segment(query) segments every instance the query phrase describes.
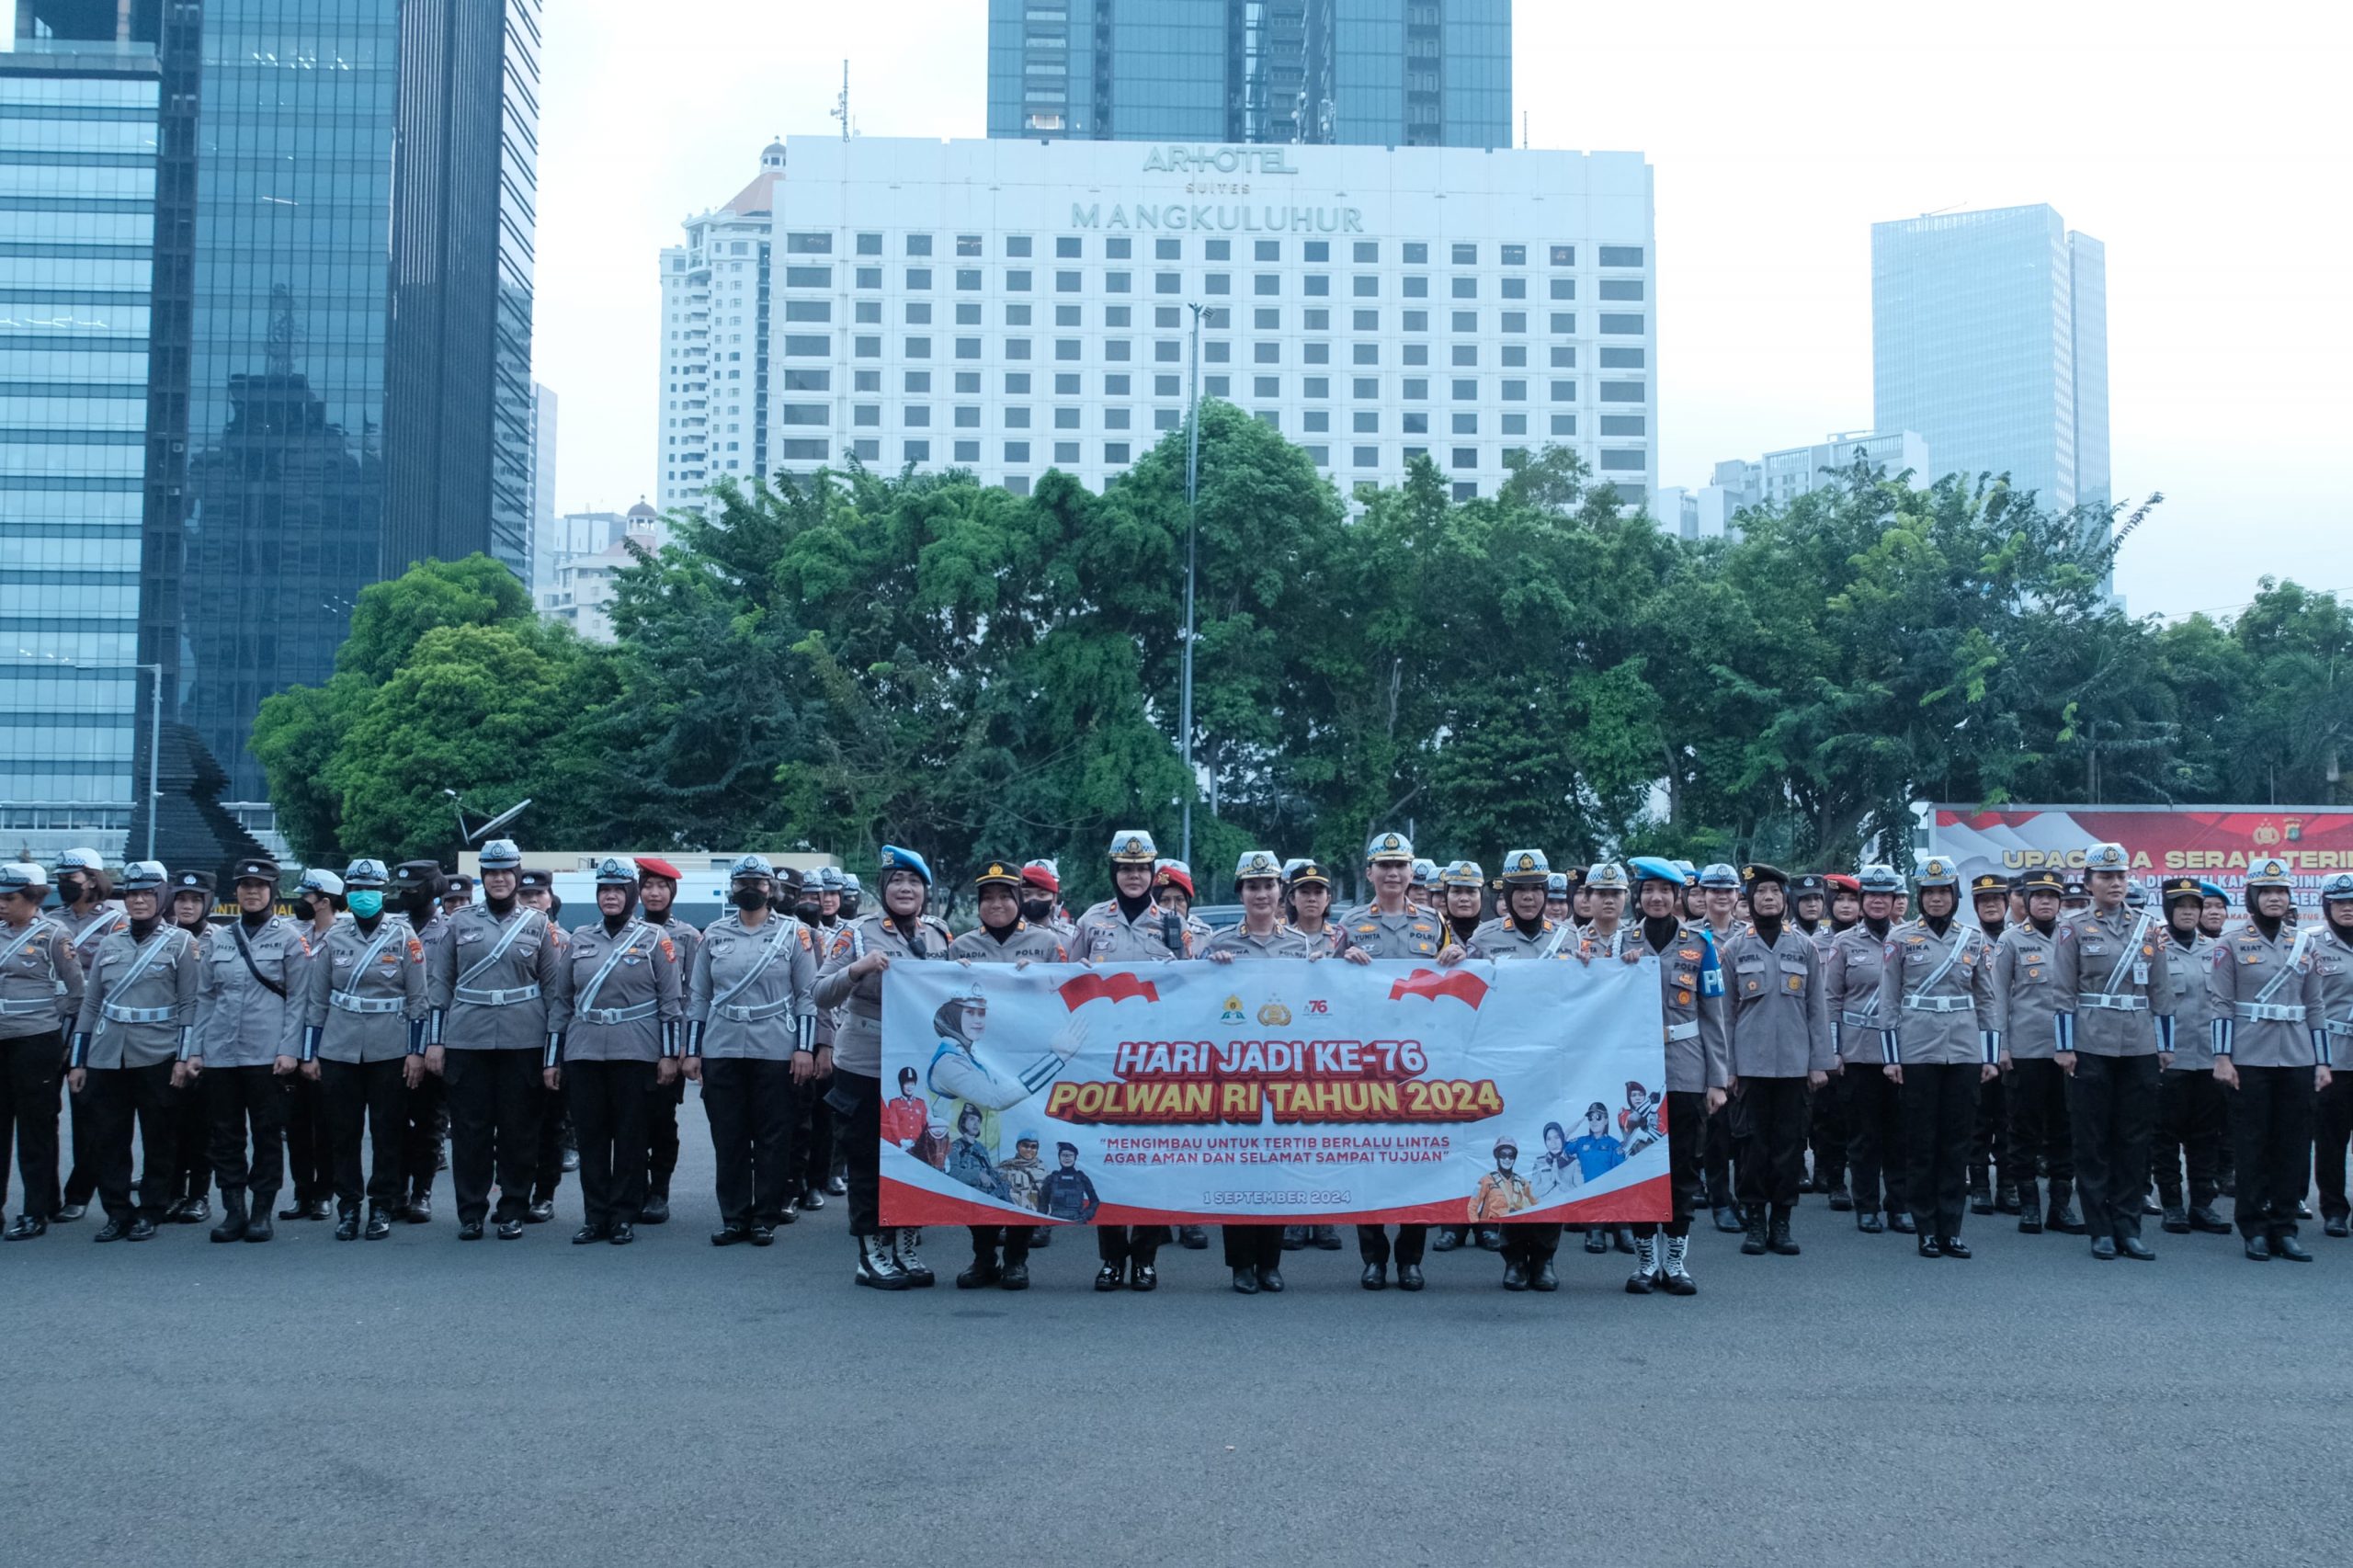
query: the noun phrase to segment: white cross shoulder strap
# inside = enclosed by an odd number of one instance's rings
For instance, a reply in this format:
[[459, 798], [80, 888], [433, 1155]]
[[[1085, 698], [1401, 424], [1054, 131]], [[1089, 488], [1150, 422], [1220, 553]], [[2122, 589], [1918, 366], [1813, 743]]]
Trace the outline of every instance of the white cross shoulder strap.
[[[369, 998], [358, 995], [356, 991], [330, 991], [330, 1004], [345, 1012], [362, 1015], [388, 1014], [401, 1010], [405, 1005], [405, 996]], [[362, 952], [352, 970], [352, 982], [355, 986], [363, 981], [369, 971], [398, 929], [394, 922], [387, 918], [369, 946]]]
[[599, 1010], [593, 1006], [603, 985], [642, 935], [648, 934], [642, 923], [633, 919], [616, 938], [611, 951], [575, 999], [574, 1017], [597, 1024], [618, 1024], [652, 1017], [658, 1007], [658, 1001], [652, 999], [626, 1008]]
[[469, 983], [496, 964], [520, 937], [541, 918], [540, 910], [526, 908], [510, 923], [484, 957], [458, 977], [453, 988], [455, 1000], [474, 1006], [506, 1006], [531, 1000], [539, 996], [541, 990], [536, 983], [509, 989], [480, 989], [471, 987]]

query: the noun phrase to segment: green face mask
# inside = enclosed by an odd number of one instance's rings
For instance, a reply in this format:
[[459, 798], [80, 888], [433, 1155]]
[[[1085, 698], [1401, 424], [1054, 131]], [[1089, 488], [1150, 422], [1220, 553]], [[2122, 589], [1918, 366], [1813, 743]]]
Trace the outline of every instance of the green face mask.
[[381, 891], [354, 891], [348, 896], [348, 906], [353, 914], [361, 918], [374, 918], [381, 913], [385, 897]]

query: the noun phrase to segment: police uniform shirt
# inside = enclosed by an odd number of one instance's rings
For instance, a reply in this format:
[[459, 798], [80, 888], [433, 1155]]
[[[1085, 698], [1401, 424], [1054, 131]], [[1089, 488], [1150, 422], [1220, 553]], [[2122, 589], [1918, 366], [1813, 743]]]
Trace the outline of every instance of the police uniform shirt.
[[192, 1041], [200, 968], [198, 941], [188, 930], [161, 923], [142, 943], [134, 940], [126, 922], [125, 928], [101, 939], [80, 1002], [77, 1028], [74, 1065], [100, 1069], [142, 1067], [176, 1060]]
[[1035, 962], [1066, 962], [1069, 954], [1060, 936], [1049, 926], [1033, 924], [1021, 918], [1002, 940], [983, 928], [976, 928], [952, 939], [945, 957], [960, 960], [986, 963], [1008, 963], [1025, 960]]
[[1665, 1087], [1669, 1092], [1698, 1093], [1724, 1086], [1730, 1078], [1730, 1052], [1721, 972], [1712, 994], [1706, 983], [1707, 949], [1698, 926], [1681, 922], [1664, 948], [1653, 949], [1639, 925], [1621, 925], [1608, 939], [1587, 934], [1579, 945], [1578, 956], [1587, 962], [1615, 959], [1631, 963], [1654, 954], [1659, 963], [1665, 1054]]
[[1574, 949], [1577, 938], [1573, 929], [1546, 918], [1540, 921], [1531, 934], [1508, 917], [1489, 920], [1476, 928], [1466, 949], [1467, 957], [1495, 960], [1528, 960], [1556, 956], [1564, 947]]
[[287, 916], [272, 915], [256, 930], [248, 930], [241, 921], [209, 928], [202, 949], [195, 1051], [208, 1068], [271, 1066], [278, 1057], [299, 1058], [305, 1009], [303, 991], [311, 949], [300, 926]]
[[2353, 1062], [2353, 948], [2334, 926], [2326, 924], [2325, 909], [2322, 927], [2313, 943], [2313, 961], [2319, 983], [2319, 1011], [2312, 1016], [2313, 1026], [2324, 1033], [2331, 1064]]
[[814, 994], [817, 1007], [839, 1009], [835, 1036], [835, 1065], [847, 1073], [879, 1079], [881, 1068], [881, 1001], [883, 974], [871, 972], [853, 980], [847, 971], [858, 958], [870, 951], [883, 951], [895, 962], [943, 959], [954, 937], [938, 920], [928, 915], [918, 916], [915, 934], [921, 944], [920, 952], [885, 913], [876, 912], [859, 915], [835, 931], [819, 973]]
[[401, 915], [386, 913], [373, 932], [363, 931], [355, 918], [338, 919], [323, 937], [315, 936], [305, 974], [304, 1022], [321, 1035], [306, 1051], [317, 1059], [352, 1064], [400, 1059], [409, 1053], [410, 1023], [428, 1017], [427, 950], [415, 930]]
[[1166, 930], [1171, 917], [1155, 906], [1148, 906], [1131, 921], [1125, 917], [1116, 901], [1105, 901], [1087, 909], [1075, 923], [1073, 939], [1068, 944], [1071, 959], [1091, 962], [1160, 961], [1194, 957], [1192, 934], [1182, 921], [1175, 922], [1179, 938], [1175, 948], [1168, 943]]
[[1859, 922], [1820, 946], [1827, 1010], [1833, 1028], [1834, 1048], [1841, 1062], [1879, 1065], [1885, 1061], [1880, 1031], [1888, 1026], [1881, 1015], [1881, 983], [1885, 964], [1887, 941]]
[[1204, 947], [1200, 956], [1205, 959], [1214, 953], [1229, 953], [1235, 961], [1274, 959], [1313, 959], [1328, 955], [1329, 944], [1309, 937], [1286, 924], [1278, 923], [1272, 931], [1263, 934], [1253, 933], [1239, 926], [1216, 933]]
[[2206, 970], [2211, 960], [2216, 939], [2196, 932], [2187, 947], [2180, 945], [2168, 929], [2164, 939], [2173, 944], [2168, 952], [2167, 972], [2174, 996], [2175, 1037], [2172, 1067], [2177, 1070], [2210, 1072], [2213, 1063], [2211, 1023], [2215, 1015], [2206, 981]]
[[470, 904], [456, 912], [426, 947], [429, 1001], [440, 1019], [438, 1042], [454, 1049], [544, 1051], [554, 990], [564, 983], [563, 937], [543, 913], [517, 903], [503, 921], [485, 904]]
[[790, 1061], [801, 1043], [800, 1019], [810, 1018], [812, 1032], [820, 1004], [816, 996], [817, 960], [814, 934], [796, 918], [771, 911], [756, 928], [745, 926], [739, 912], [731, 911], [706, 930], [691, 969], [685, 1017], [701, 1027], [695, 1052], [706, 1058]]
[[2000, 1029], [2000, 1001], [1995, 990], [1994, 945], [1974, 922], [1952, 921], [1941, 936], [1925, 920], [1914, 920], [1893, 927], [1885, 945], [1879, 1006], [1879, 1028], [1889, 1037], [1887, 1060], [1907, 1065], [1961, 1065], [1995, 1062], [1997, 1052], [1988, 1037]]
[[2209, 993], [2218, 1019], [2230, 1023], [2230, 1056], [2237, 1065], [2254, 1067], [2314, 1066], [2317, 1062], [2312, 1031], [2323, 1015], [2322, 979], [2315, 955], [2317, 935], [2299, 945], [2296, 929], [2282, 923], [2276, 939], [2266, 937], [2251, 921], [2217, 942], [2207, 970]]
[[1365, 951], [1371, 960], [1435, 959], [1446, 944], [1443, 923], [1440, 919], [1410, 907], [1392, 915], [1370, 905], [1350, 915], [1339, 926], [1347, 946]]
[[2050, 1060], [2057, 1050], [2056, 1015], [2063, 1009], [2056, 980], [2056, 926], [2048, 937], [2029, 921], [2010, 926], [1996, 946], [1995, 983], [2002, 1013], [2003, 1051], [2015, 1060]]
[[631, 917], [614, 934], [599, 920], [574, 927], [564, 946], [565, 983], [550, 1013], [550, 1029], [563, 1034], [563, 1060], [657, 1062], [666, 1053], [665, 1043], [685, 1014], [679, 952], [665, 928]]
[[[119, 902], [106, 901], [85, 915], [62, 909], [49, 915], [65, 932], [78, 965], [86, 979], [95, 965], [99, 944], [109, 935], [129, 930], [129, 920]], [[62, 994], [57, 998], [59, 1024], [69, 1031], [75, 1027], [80, 1001], [78, 994], [70, 1003]]]
[[1802, 1077], [1813, 1071], [1826, 1072], [1836, 1063], [1831, 1044], [1825, 990], [1820, 976], [1821, 960], [1811, 938], [1787, 926], [1769, 945], [1753, 929], [1741, 929], [1723, 949], [1722, 960], [1731, 1009], [1730, 1037], [1733, 1072], [1735, 1077]]
[[2054, 930], [2055, 976], [2058, 1007], [2074, 1011], [2073, 1049], [2078, 1052], [2110, 1057], [2154, 1055], [2159, 1051], [2159, 1032], [2152, 1017], [2173, 1018], [2174, 998], [2165, 949], [2170, 943], [2154, 911], [2135, 912], [2121, 904], [2106, 915], [2095, 909], [2062, 916]]
[[49, 1035], [61, 1028], [61, 1017], [79, 1014], [84, 988], [84, 972], [67, 927], [51, 916], [38, 915], [23, 928], [0, 925], [0, 1040]]

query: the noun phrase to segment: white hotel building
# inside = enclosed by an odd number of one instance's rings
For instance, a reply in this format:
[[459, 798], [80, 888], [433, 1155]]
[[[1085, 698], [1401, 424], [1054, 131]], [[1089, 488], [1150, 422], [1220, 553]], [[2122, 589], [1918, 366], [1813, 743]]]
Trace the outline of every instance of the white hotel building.
[[1656, 338], [1652, 171], [1640, 153], [1302, 145], [1180, 146], [1125, 142], [808, 138], [768, 148], [758, 177], [730, 204], [687, 221], [687, 244], [664, 250], [659, 503], [692, 504], [717, 481], [801, 473], [852, 459], [886, 470], [962, 468], [1019, 494], [1053, 468], [1098, 489], [1185, 418], [1191, 369], [1191, 305], [1201, 305], [1199, 387], [1277, 427], [1343, 488], [1400, 482], [1410, 457], [1427, 452], [1463, 497], [1495, 492], [1512, 451], [1564, 445], [1632, 500], [1655, 489]]

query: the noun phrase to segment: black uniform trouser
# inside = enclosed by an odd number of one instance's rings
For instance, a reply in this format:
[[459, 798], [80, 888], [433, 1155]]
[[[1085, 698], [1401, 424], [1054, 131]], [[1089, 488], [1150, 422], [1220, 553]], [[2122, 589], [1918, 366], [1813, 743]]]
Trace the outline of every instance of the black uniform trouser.
[[1727, 1108], [1736, 1148], [1738, 1192], [1743, 1204], [1790, 1208], [1796, 1204], [1802, 1179], [1807, 1120], [1807, 1078], [1800, 1077], [1743, 1077]]
[[812, 1077], [807, 1083], [790, 1085], [794, 1142], [790, 1176], [795, 1191], [822, 1191], [831, 1175], [835, 1151], [834, 1119], [824, 1104], [831, 1080]]
[[0, 1209], [6, 1209], [7, 1140], [14, 1138], [17, 1168], [24, 1187], [22, 1213], [43, 1221], [53, 1217], [60, 1205], [59, 1183], [58, 1088], [63, 1049], [60, 1031], [53, 1030], [0, 1042], [6, 1062], [0, 1062]]
[[1154, 1265], [1158, 1250], [1171, 1240], [1171, 1228], [1162, 1225], [1136, 1226], [1096, 1226], [1099, 1260], [1106, 1263], [1120, 1263], [1131, 1260], [1144, 1266]]
[[333, 1197], [340, 1211], [357, 1213], [363, 1195], [361, 1152], [363, 1123], [371, 1146], [364, 1193], [372, 1206], [389, 1210], [405, 1198], [405, 1161], [410, 1124], [410, 1093], [404, 1082], [404, 1060], [394, 1058], [358, 1063], [323, 1059], [319, 1086], [328, 1138]]
[[1959, 1236], [1966, 1207], [1966, 1166], [1982, 1067], [1974, 1062], [1953, 1064], [1904, 1063], [1900, 1089], [1906, 1157], [1904, 1187], [1918, 1230], [1928, 1236], [1947, 1238]]
[[742, 1058], [706, 1059], [701, 1067], [702, 1097], [711, 1133], [716, 1165], [716, 1191], [722, 1223], [729, 1225], [778, 1224], [788, 1211], [793, 1198], [790, 1061]]
[[2153, 1173], [2165, 1207], [2184, 1207], [2184, 1169], [2187, 1165], [2187, 1207], [2209, 1207], [2218, 1195], [2222, 1156], [2228, 1134], [2228, 1090], [2206, 1069], [2169, 1069], [2162, 1072], [2157, 1091], [2155, 1132], [2152, 1154]]
[[839, 1146], [847, 1159], [846, 1181], [852, 1236], [876, 1235], [881, 1229], [879, 1211], [881, 1119], [881, 1102], [879, 1079], [836, 1067], [825, 1102], [836, 1115]]
[[1968, 1158], [1970, 1171], [1987, 1173], [1989, 1187], [2016, 1178], [2009, 1145], [2006, 1074], [1998, 1074], [1992, 1080], [1980, 1083]]
[[2068, 1087], [2076, 1186], [2088, 1233], [2121, 1239], [2139, 1236], [2155, 1118], [2159, 1072], [2157, 1056], [2110, 1057], [2081, 1052]]
[[1556, 1254], [1564, 1227], [1561, 1222], [1505, 1223], [1500, 1228], [1503, 1240], [1502, 1252], [1506, 1260], [1516, 1260], [1530, 1270], [1551, 1261]]
[[[170, 1082], [173, 1063], [165, 1062], [146, 1066], [89, 1070], [76, 1114], [88, 1113], [97, 1193], [108, 1218], [128, 1222], [139, 1212], [157, 1221], [172, 1201], [171, 1180], [177, 1165], [176, 1142], [181, 1108]], [[134, 1117], [141, 1144], [139, 1204], [132, 1203], [132, 1142]]]
[[285, 1163], [294, 1201], [304, 1205], [330, 1198], [334, 1186], [333, 1143], [324, 1104], [323, 1085], [298, 1073], [279, 1081], [287, 1103], [284, 1128], [286, 1150]]
[[636, 1222], [647, 1192], [648, 1171], [642, 1153], [647, 1142], [646, 1123], [653, 1099], [658, 1065], [651, 1061], [567, 1061], [563, 1067], [563, 1091], [577, 1136], [580, 1160], [579, 1170], [585, 1221], [593, 1226]]
[[1728, 1104], [1724, 1108], [1706, 1117], [1702, 1136], [1703, 1170], [1711, 1206], [1730, 1207], [1734, 1198], [1734, 1157], [1737, 1140], [1733, 1131], [1733, 1108]]
[[552, 1201], [562, 1181], [564, 1137], [569, 1119], [566, 1096], [561, 1089], [547, 1089], [543, 1077], [538, 1089], [540, 1100], [539, 1129], [533, 1171], [532, 1199]]
[[[1655, 1235], [1663, 1229], [1671, 1237], [1688, 1236], [1698, 1204], [1701, 1171], [1700, 1142], [1707, 1117], [1705, 1096], [1703, 1093], [1669, 1090], [1666, 1096], [1665, 1113], [1672, 1210], [1668, 1222], [1644, 1221], [1631, 1227], [1638, 1238]], [[1816, 1096], [1817, 1100], [1832, 1097], [1830, 1089]]]
[[176, 1129], [172, 1199], [207, 1196], [212, 1184], [209, 1151], [211, 1140], [210, 1096], [199, 1078], [172, 1091], [175, 1107]]
[[[1004, 1266], [1026, 1265], [1030, 1246], [1030, 1227], [1026, 1226], [968, 1227], [976, 1263], [995, 1262], [1001, 1248]], [[821, 1183], [824, 1179], [824, 1174], [821, 1168], [816, 1178]]]
[[[430, 1192], [441, 1149], [444, 1119], [450, 1115], [449, 1082], [428, 1072], [414, 1088], [404, 1088], [401, 1164], [411, 1194], [425, 1195]], [[535, 1053], [530, 1053], [535, 1063], [540, 1060]]]
[[1903, 1212], [1908, 1208], [1903, 1176], [1906, 1165], [1905, 1131], [1899, 1090], [1875, 1063], [1857, 1061], [1844, 1063], [1836, 1085], [1847, 1112], [1849, 1162], [1855, 1207], [1859, 1212]]
[[2053, 1185], [2072, 1184], [2076, 1174], [2072, 1127], [2066, 1098], [2066, 1076], [2052, 1058], [2015, 1060], [2006, 1096], [2011, 1119], [2011, 1144], [2021, 1184], [2036, 1179], [2039, 1165]]
[[2353, 1071], [2332, 1078], [2330, 1088], [2320, 1092], [2317, 1099], [2314, 1165], [2323, 1217], [2347, 1216], [2353, 1213], [2347, 1196], [2347, 1144], [2353, 1138]]
[[1283, 1226], [1279, 1224], [1227, 1224], [1221, 1227], [1225, 1262], [1230, 1268], [1279, 1268]]
[[2236, 1162], [2235, 1214], [2242, 1235], [2291, 1236], [2297, 1233], [2296, 1207], [2307, 1189], [2317, 1108], [2313, 1067], [2239, 1067], [2235, 1069], [2240, 1084], [2232, 1097], [2231, 1119]]
[[1810, 1094], [1810, 1140], [1813, 1153], [1813, 1181], [1818, 1190], [1827, 1191], [1844, 1184], [1848, 1165], [1848, 1131], [1843, 1096], [1835, 1085]]
[[[71, 1165], [63, 1186], [63, 1203], [86, 1207], [93, 1199], [97, 1186], [98, 1153], [85, 1093], [69, 1095]], [[61, 1050], [61, 1084], [63, 1080], [64, 1051]]]
[[286, 1090], [272, 1066], [209, 1067], [198, 1081], [207, 1105], [211, 1169], [225, 1195], [230, 1189], [250, 1187], [258, 1201], [273, 1200], [283, 1183], [283, 1139], [287, 1105]]
[[680, 1150], [678, 1115], [687, 1089], [683, 1074], [667, 1086], [655, 1083], [649, 1090], [646, 1114], [648, 1190], [667, 1197], [671, 1177], [676, 1167]]
[[[1400, 1265], [1419, 1265], [1424, 1261], [1430, 1227], [1426, 1224], [1400, 1224], [1394, 1244], [1394, 1260]], [[1369, 1264], [1386, 1265], [1392, 1258], [1392, 1245], [1386, 1226], [1359, 1224], [1357, 1228], [1361, 1260]]]
[[460, 1222], [482, 1221], [491, 1214], [490, 1191], [494, 1173], [498, 1190], [497, 1218], [519, 1221], [528, 1206], [539, 1153], [541, 1113], [545, 1099], [541, 1053], [535, 1049], [494, 1050], [447, 1048], [445, 1051], [445, 1075], [451, 1124], [450, 1166]]

